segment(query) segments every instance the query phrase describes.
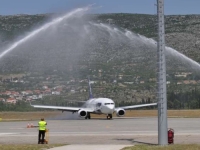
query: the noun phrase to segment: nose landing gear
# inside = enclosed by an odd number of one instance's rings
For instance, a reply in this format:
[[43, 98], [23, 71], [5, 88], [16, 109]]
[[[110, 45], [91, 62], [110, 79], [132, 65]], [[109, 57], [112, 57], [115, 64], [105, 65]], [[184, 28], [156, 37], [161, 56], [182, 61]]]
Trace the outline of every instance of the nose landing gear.
[[107, 119], [112, 119], [112, 114], [108, 114], [107, 117]]

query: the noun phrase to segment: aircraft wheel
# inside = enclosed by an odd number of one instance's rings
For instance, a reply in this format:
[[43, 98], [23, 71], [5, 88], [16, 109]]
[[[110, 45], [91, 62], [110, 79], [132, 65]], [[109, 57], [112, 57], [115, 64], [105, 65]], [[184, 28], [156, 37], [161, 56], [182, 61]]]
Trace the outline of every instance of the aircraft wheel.
[[112, 119], [112, 114], [108, 114], [107, 117], [107, 119]]
[[88, 119], [87, 115], [85, 118], [86, 119]]

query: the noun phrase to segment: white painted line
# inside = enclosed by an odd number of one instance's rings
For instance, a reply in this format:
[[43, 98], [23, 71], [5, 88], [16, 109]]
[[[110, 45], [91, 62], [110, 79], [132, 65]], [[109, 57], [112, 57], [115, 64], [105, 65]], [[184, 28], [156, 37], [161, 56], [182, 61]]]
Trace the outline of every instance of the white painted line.
[[9, 135], [13, 135], [18, 133], [0, 133], [0, 136]]

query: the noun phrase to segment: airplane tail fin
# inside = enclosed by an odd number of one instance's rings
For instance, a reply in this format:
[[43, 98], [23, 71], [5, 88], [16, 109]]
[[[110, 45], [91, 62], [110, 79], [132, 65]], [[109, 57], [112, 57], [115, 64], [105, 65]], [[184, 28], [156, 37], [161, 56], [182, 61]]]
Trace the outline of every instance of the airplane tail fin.
[[88, 76], [88, 80], [89, 92], [89, 99], [92, 99], [93, 97], [91, 86], [90, 79]]

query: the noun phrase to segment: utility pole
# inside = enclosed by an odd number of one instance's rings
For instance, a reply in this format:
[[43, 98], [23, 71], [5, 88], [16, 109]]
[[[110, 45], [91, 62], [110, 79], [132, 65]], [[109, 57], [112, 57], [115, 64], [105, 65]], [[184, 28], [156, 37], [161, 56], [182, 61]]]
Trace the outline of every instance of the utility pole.
[[166, 84], [166, 69], [165, 50], [165, 36], [164, 17], [164, 0], [157, 0], [157, 8], [158, 26], [158, 33], [157, 52], [157, 91], [158, 109], [158, 144], [163, 146], [168, 144], [168, 140], [167, 133], [168, 129], [167, 124], [167, 109]]

